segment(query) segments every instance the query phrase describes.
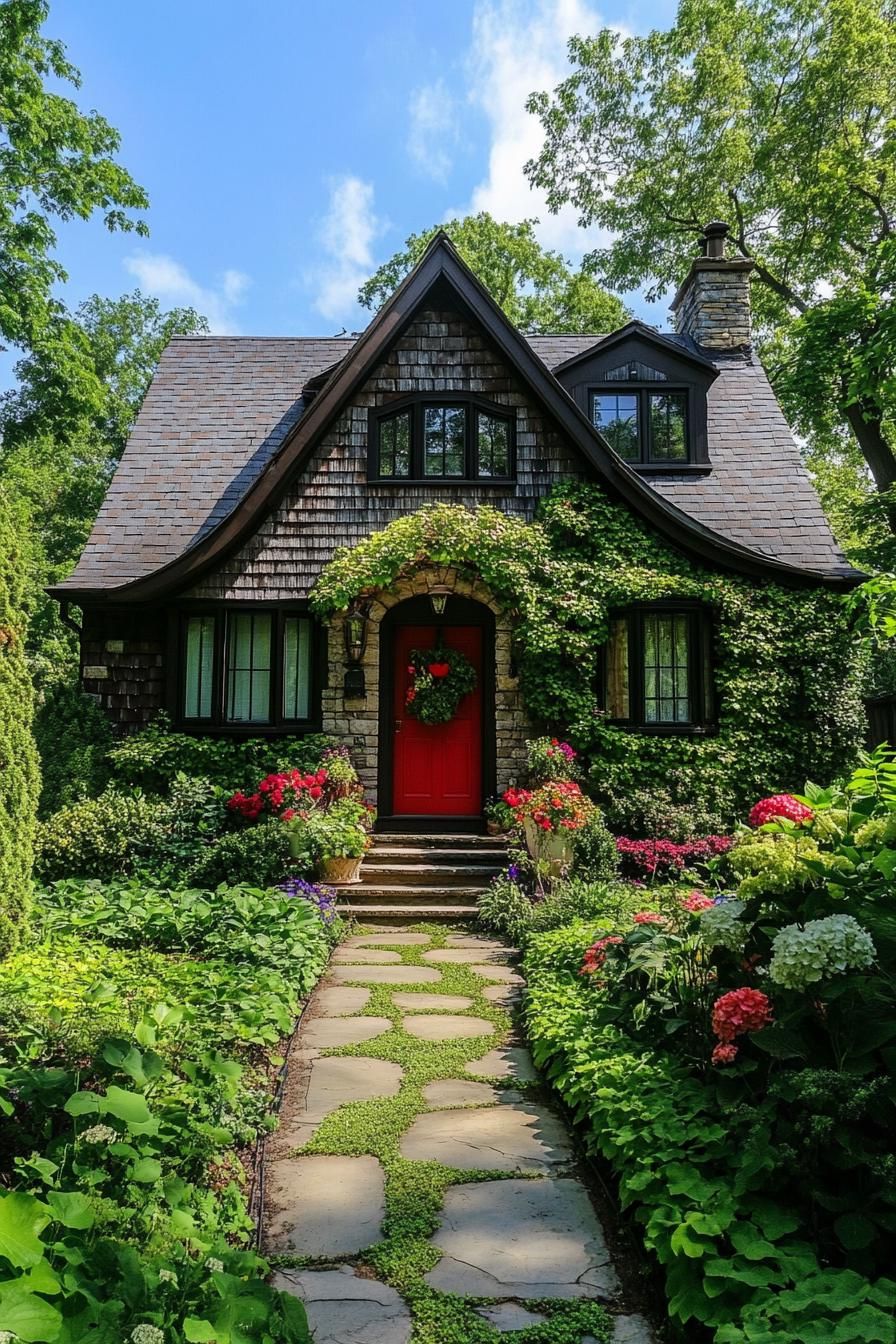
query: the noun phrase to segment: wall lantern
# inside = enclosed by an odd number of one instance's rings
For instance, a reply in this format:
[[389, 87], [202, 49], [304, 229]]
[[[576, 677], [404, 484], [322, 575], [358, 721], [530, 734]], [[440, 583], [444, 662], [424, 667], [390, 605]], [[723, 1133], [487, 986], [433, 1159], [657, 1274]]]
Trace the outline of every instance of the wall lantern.
[[344, 697], [355, 699], [364, 697], [366, 693], [365, 677], [362, 662], [367, 644], [369, 620], [369, 606], [357, 603], [348, 610], [343, 622], [343, 635], [347, 666], [344, 679]]
[[443, 584], [438, 584], [429, 589], [429, 594], [430, 600], [434, 614], [439, 617], [443, 616], [445, 611], [448, 598], [452, 590], [447, 586]]

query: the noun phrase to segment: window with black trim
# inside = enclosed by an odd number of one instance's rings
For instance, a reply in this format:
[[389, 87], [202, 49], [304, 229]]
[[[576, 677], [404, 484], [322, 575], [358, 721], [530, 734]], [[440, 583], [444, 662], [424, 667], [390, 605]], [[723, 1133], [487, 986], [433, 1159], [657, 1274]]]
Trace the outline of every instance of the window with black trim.
[[591, 417], [593, 423], [614, 450], [626, 461], [633, 464], [666, 466], [691, 461], [691, 435], [689, 427], [688, 392], [679, 390], [658, 390], [654, 387], [594, 389], [591, 394]]
[[711, 656], [711, 618], [707, 609], [698, 604], [659, 603], [636, 606], [612, 615], [605, 649], [603, 682], [605, 710], [610, 720], [645, 730], [670, 732], [707, 730], [714, 721]]
[[515, 416], [513, 410], [473, 397], [461, 395], [456, 398], [437, 400], [420, 396], [370, 412], [370, 445], [369, 478], [376, 481], [412, 481], [419, 483], [454, 481], [509, 481], [515, 477]]
[[229, 611], [220, 609], [181, 616], [178, 713], [183, 723], [237, 729], [271, 728], [312, 723], [318, 696], [315, 627], [311, 617], [291, 610], [240, 607]]

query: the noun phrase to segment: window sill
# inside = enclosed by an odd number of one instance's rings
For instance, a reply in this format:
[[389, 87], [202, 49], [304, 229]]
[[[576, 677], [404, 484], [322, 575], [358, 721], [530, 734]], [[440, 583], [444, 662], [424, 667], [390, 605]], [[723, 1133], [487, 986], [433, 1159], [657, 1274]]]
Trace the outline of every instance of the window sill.
[[269, 723], [248, 725], [215, 724], [202, 721], [180, 719], [175, 725], [176, 730], [195, 735], [209, 735], [242, 738], [299, 736], [322, 732], [321, 721], [298, 722], [274, 724]]
[[608, 725], [628, 733], [647, 736], [661, 737], [665, 736], [686, 737], [708, 737], [716, 735], [718, 731], [718, 724], [690, 724], [682, 725], [668, 724], [644, 725], [615, 720], [607, 720]]
[[442, 487], [447, 486], [470, 486], [501, 487], [516, 486], [517, 482], [515, 477], [498, 478], [494, 477], [434, 477], [422, 478], [370, 477], [366, 483], [370, 486], [387, 486], [391, 487], [412, 486]]
[[673, 474], [696, 475], [707, 475], [712, 472], [712, 463], [682, 462], [684, 463], [628, 463], [639, 474]]

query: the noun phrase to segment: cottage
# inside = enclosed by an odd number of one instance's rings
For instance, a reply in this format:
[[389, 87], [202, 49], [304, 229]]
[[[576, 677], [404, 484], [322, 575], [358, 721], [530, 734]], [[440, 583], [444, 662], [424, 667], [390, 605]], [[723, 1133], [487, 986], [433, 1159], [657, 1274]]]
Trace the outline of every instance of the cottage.
[[[53, 595], [82, 609], [82, 681], [121, 731], [132, 731], [163, 710], [191, 733], [290, 735], [322, 730], [348, 744], [385, 827], [479, 827], [486, 798], [518, 779], [533, 712], [521, 688], [514, 605], [491, 588], [469, 557], [421, 554], [322, 619], [314, 614], [313, 590], [335, 554], [434, 504], [489, 508], [527, 524], [558, 488], [581, 481], [655, 542], [673, 579], [638, 585], [625, 602], [614, 591], [596, 673], [589, 662], [581, 671], [595, 694], [595, 746], [621, 762], [633, 737], [646, 740], [652, 771], [671, 775], [688, 762], [709, 777], [697, 744], [717, 740], [715, 761], [745, 754], [758, 769], [783, 734], [781, 719], [835, 756], [850, 737], [835, 706], [844, 691], [812, 685], [814, 655], [807, 647], [773, 652], [791, 678], [763, 724], [756, 715], [744, 729], [744, 697], [722, 665], [753, 594], [801, 594], [813, 602], [858, 580], [837, 547], [780, 408], [750, 343], [750, 261], [725, 258], [725, 225], [712, 225], [673, 303], [674, 335], [635, 321], [608, 335], [527, 335], [512, 326], [442, 234], [360, 337], [275, 339], [206, 336], [175, 338], [165, 351], [78, 567]], [[443, 722], [424, 722], [414, 710], [415, 674], [431, 665], [448, 697], [460, 667], [470, 686]], [[799, 784], [793, 753], [768, 785]], [[739, 596], [720, 616], [720, 583]], [[765, 677], [755, 651], [742, 656]]]

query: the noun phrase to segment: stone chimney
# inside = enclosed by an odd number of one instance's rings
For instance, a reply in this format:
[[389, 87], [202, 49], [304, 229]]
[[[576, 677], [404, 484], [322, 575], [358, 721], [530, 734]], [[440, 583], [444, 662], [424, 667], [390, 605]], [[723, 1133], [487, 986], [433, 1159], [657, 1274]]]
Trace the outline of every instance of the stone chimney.
[[687, 276], [679, 288], [671, 305], [677, 333], [691, 337], [699, 346], [709, 350], [741, 351], [751, 347], [750, 273], [755, 263], [748, 259], [728, 259], [725, 254], [729, 225], [715, 220], [704, 227], [700, 254], [693, 262]]

